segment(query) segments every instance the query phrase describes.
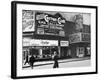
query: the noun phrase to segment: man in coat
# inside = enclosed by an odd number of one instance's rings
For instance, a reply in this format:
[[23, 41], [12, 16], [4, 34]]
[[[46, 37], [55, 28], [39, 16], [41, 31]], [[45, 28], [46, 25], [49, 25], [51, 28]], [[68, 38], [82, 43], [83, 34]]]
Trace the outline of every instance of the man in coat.
[[35, 57], [32, 55], [30, 58], [29, 62], [32, 69], [33, 69], [33, 66], [35, 61]]

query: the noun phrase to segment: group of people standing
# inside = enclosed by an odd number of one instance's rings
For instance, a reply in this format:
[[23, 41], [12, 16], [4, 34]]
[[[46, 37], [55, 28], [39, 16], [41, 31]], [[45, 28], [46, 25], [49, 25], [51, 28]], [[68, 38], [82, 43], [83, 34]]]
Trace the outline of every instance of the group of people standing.
[[[28, 56], [27, 54], [24, 65], [26, 65], [27, 62], [31, 67], [33, 70], [34, 63], [36, 60], [37, 59], [33, 56], [35, 55], [31, 55], [31, 57], [29, 59]], [[54, 51], [52, 58], [53, 62], [54, 60], [53, 68], [59, 68], [58, 59], [58, 55], [56, 51]]]

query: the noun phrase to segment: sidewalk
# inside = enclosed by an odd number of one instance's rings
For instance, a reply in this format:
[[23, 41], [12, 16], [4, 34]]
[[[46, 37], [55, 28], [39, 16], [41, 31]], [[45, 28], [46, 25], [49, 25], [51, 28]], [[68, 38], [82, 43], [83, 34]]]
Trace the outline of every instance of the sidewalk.
[[[63, 63], [76, 61], [81, 61], [90, 59], [90, 57], [86, 57], [82, 58], [78, 58], [68, 59], [58, 60], [59, 63]], [[38, 61], [40, 62], [35, 62], [34, 65], [34, 67], [40, 66], [53, 64], [55, 62], [53, 61]], [[26, 68], [31, 66], [28, 64], [24, 65], [23, 63], [23, 68]]]

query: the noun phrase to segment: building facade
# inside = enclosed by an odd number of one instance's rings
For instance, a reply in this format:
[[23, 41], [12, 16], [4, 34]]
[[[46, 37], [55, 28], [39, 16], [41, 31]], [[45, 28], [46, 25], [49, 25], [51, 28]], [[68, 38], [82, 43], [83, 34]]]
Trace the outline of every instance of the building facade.
[[[23, 32], [23, 55], [25, 59], [25, 56], [34, 54], [37, 58], [52, 58], [53, 52], [56, 51], [58, 53], [59, 57], [63, 57], [67, 56], [67, 49], [69, 44], [68, 39], [67, 35], [66, 37], [65, 35], [64, 28], [65, 23], [66, 23], [64, 18], [58, 13], [57, 13], [54, 15], [49, 14], [44, 12], [34, 11], [34, 13], [31, 12], [33, 11], [24, 11], [25, 13], [24, 12], [24, 17], [23, 22], [28, 23], [30, 29], [34, 24], [34, 31], [29, 31], [29, 29], [24, 29]], [[27, 18], [29, 18], [26, 21], [25, 20], [25, 18]], [[24, 24], [25, 26], [27, 25], [25, 24]], [[33, 16], [28, 16], [31, 15]]]
[[56, 12], [54, 13], [56, 14], [51, 14], [43, 11], [39, 11], [23, 10], [23, 43], [23, 57], [25, 60], [25, 56], [35, 55], [37, 59], [47, 59], [52, 58], [53, 52], [56, 51], [58, 53], [59, 57], [59, 58], [78, 57], [84, 57], [88, 55], [90, 55], [90, 26], [86, 25], [85, 26], [82, 22], [82, 17], [78, 15], [77, 14], [75, 22], [67, 21], [66, 20], [60, 13]]
[[90, 35], [91, 37], [90, 32], [90, 25], [87, 25], [83, 24], [83, 17], [80, 15], [76, 15], [76, 17], [75, 22], [67, 22], [66, 25], [68, 28], [66, 28], [66, 31], [65, 29], [67, 36], [68, 34], [69, 39], [69, 43], [70, 43], [69, 47], [70, 51], [69, 50], [71, 57], [81, 57], [90, 56], [91, 52], [90, 53], [91, 49], [90, 51], [91, 47], [90, 45], [91, 45], [90, 41], [91, 42], [90, 38], [91, 40]]

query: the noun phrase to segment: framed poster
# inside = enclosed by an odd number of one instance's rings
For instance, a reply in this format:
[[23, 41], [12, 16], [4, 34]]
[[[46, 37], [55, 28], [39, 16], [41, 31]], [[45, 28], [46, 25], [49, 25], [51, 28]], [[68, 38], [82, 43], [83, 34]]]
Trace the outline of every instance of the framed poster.
[[90, 74], [96, 74], [97, 72], [97, 6], [78, 5], [60, 4], [48, 3], [30, 2], [12, 1], [11, 5], [11, 9], [12, 13], [11, 12], [12, 31], [11, 36], [12, 34], [12, 41], [11, 39], [12, 44], [11, 63], [11, 77], [15, 79], [22, 78], [29, 78], [42, 77], [63, 76], [71, 75]]

